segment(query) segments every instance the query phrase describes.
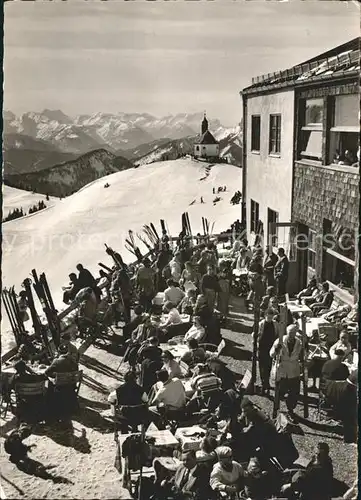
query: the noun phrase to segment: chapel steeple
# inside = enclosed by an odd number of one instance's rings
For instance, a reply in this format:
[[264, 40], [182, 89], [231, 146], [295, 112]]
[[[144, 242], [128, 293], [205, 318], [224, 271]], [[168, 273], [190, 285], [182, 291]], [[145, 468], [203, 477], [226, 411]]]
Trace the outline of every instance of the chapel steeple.
[[201, 134], [203, 135], [208, 129], [208, 121], [206, 117], [206, 112], [204, 112], [204, 116], [201, 126]]

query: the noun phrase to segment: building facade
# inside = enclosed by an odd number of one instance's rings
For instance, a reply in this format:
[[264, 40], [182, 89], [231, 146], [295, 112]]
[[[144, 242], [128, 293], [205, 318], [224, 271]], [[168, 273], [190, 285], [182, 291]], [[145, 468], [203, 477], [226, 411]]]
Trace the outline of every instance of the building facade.
[[356, 39], [288, 70], [253, 79], [251, 86], [243, 90], [244, 132], [244, 202], [243, 217], [247, 225], [247, 232], [251, 241], [256, 233], [265, 235], [265, 245], [284, 246], [291, 260], [290, 267], [289, 292], [293, 293], [303, 287], [310, 276], [316, 276], [320, 281], [327, 280], [341, 301], [351, 303], [358, 297], [358, 266], [359, 162], [359, 138], [360, 130], [359, 107], [359, 39]]
[[208, 128], [208, 121], [205, 115], [201, 125], [201, 135], [196, 141], [194, 145], [194, 158], [219, 158], [219, 144], [218, 142], [211, 133]]

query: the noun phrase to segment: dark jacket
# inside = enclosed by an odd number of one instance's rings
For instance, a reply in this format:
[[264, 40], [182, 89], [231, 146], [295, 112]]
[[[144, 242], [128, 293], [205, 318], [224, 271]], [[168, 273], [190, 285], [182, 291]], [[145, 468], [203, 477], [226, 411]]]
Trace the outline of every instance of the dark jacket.
[[57, 373], [66, 373], [78, 371], [78, 363], [74, 359], [67, 355], [60, 355], [58, 358], [54, 359], [52, 363], [46, 371], [45, 370], [45, 375], [52, 377]]
[[94, 288], [96, 285], [96, 281], [90, 271], [86, 269], [83, 269], [79, 271], [78, 280], [79, 289], [88, 288]]
[[286, 255], [282, 257], [281, 257], [276, 264], [274, 269], [275, 277], [279, 279], [287, 280], [288, 279], [289, 265], [289, 261]]
[[347, 367], [344, 363], [340, 363], [339, 359], [332, 359], [325, 362], [322, 369], [322, 378], [324, 381], [335, 380], [346, 380], [349, 375], [349, 371]]

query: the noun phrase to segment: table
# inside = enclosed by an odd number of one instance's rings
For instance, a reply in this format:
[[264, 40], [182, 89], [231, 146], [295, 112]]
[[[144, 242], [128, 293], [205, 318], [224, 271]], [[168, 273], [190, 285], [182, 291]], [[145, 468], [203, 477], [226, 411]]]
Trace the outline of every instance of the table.
[[[319, 326], [322, 325], [330, 325], [330, 322], [322, 318], [307, 317], [306, 322], [306, 333], [307, 337], [312, 337], [314, 331], [318, 332]], [[299, 323], [301, 330], [302, 328], [302, 321], [303, 320], [299, 319]]]
[[182, 382], [185, 390], [186, 396], [189, 397], [193, 396], [194, 392], [195, 392], [191, 385], [191, 378], [187, 379], [181, 379]]
[[313, 316], [313, 312], [312, 311], [309, 307], [304, 304], [299, 304], [298, 301], [290, 301], [286, 303], [288, 309], [292, 314], [295, 313], [301, 313], [307, 316]]
[[163, 343], [165, 344], [160, 344], [160, 347], [163, 351], [166, 350], [170, 351], [172, 355], [176, 358], [182, 358], [185, 353], [188, 352], [189, 348], [186, 344], [175, 344]]
[[196, 451], [199, 450], [201, 442], [206, 435], [206, 431], [200, 427], [196, 425], [189, 427], [180, 427], [175, 431], [175, 436], [180, 443], [183, 451], [187, 451], [192, 450]]
[[234, 269], [232, 272], [233, 275], [237, 277], [242, 276], [246, 276], [248, 275], [248, 271], [247, 269], [243, 269], [239, 270], [238, 269]]
[[[14, 365], [11, 365], [7, 366], [3, 366], [1, 370], [1, 376], [2, 378], [7, 380], [12, 376], [16, 374], [16, 370]], [[29, 367], [38, 375], [43, 375], [46, 370], [49, 367], [45, 365], [35, 365]]]

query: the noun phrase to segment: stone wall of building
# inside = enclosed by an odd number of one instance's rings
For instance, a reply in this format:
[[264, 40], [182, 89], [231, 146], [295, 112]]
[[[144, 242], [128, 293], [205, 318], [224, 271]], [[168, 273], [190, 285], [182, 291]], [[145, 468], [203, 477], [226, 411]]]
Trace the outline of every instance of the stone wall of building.
[[358, 168], [343, 166], [329, 166], [311, 165], [310, 162], [296, 162], [294, 172], [294, 184], [293, 205], [292, 214], [293, 220], [303, 223], [316, 231], [322, 231], [324, 218], [328, 219], [345, 227], [356, 230], [358, 226], [359, 208], [359, 185], [360, 177]]
[[[308, 161], [300, 161], [295, 163], [294, 171], [292, 220], [305, 225], [314, 230], [319, 237], [316, 241], [316, 272], [318, 279], [322, 277], [322, 244], [323, 222], [325, 218], [332, 222], [332, 230], [340, 225], [353, 231], [357, 232], [359, 215], [359, 185], [360, 177], [358, 168], [336, 165], [324, 166]], [[358, 280], [358, 269], [355, 268], [356, 276], [356, 283]]]

